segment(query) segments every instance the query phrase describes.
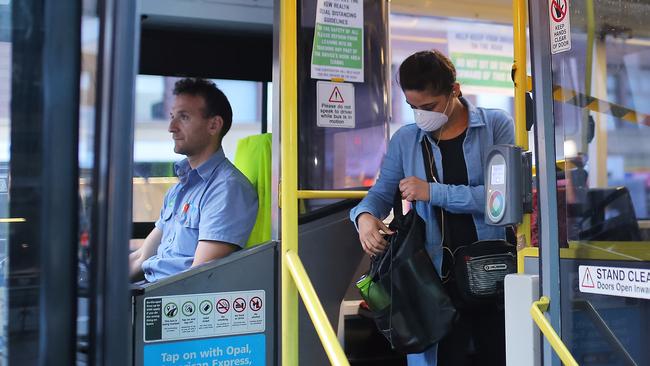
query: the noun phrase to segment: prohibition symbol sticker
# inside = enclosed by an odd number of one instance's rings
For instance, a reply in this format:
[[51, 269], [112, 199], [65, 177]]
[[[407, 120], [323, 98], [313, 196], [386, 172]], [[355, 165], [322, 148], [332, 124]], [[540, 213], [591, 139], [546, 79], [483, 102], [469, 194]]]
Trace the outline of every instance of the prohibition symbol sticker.
[[262, 301], [260, 297], [254, 296], [256, 297], [251, 298], [250, 302], [250, 306], [251, 310], [255, 311], [259, 311], [262, 307]]
[[562, 21], [565, 17], [567, 13], [568, 9], [567, 0], [552, 0], [550, 12], [553, 20], [558, 23]]
[[239, 313], [243, 312], [246, 308], [246, 301], [242, 298], [236, 298], [233, 302], [233, 307], [235, 311]]
[[556, 54], [571, 50], [570, 10], [569, 12], [570, 0], [548, 0], [549, 20], [551, 54]]
[[217, 301], [216, 306], [217, 311], [221, 314], [224, 314], [228, 312], [230, 308], [230, 304], [228, 300], [226, 299], [221, 299]]

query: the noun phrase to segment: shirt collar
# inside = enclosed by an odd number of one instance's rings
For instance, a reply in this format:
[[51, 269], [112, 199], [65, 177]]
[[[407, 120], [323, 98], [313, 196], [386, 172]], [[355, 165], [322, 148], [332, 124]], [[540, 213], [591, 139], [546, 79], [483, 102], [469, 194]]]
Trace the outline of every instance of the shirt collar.
[[[220, 163], [225, 159], [225, 155], [222, 148], [218, 148], [220, 149], [217, 151], [207, 160], [194, 169], [197, 173], [204, 181], [209, 179], [213, 172]], [[186, 180], [189, 173], [192, 170], [190, 166], [187, 158], [186, 158], [174, 164], [176, 174], [183, 183]]]
[[[459, 99], [464, 106], [468, 109], [468, 117], [469, 121], [468, 124], [468, 128], [472, 128], [485, 126], [485, 123], [481, 117], [479, 112], [477, 108], [468, 100], [461, 96]], [[421, 142], [423, 138], [427, 137], [430, 142], [434, 142], [430, 132], [425, 132], [418, 128], [419, 139], [417, 140]]]

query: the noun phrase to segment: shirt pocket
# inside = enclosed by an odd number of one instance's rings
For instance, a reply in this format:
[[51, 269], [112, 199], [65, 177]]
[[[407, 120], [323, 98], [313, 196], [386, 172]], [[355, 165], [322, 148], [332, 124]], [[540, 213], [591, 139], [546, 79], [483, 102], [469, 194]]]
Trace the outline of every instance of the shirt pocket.
[[199, 222], [200, 215], [198, 209], [192, 206], [185, 212], [181, 212], [176, 215], [177, 224], [176, 227], [177, 232], [176, 237], [175, 249], [180, 256], [192, 257], [194, 256], [198, 242]]
[[198, 208], [194, 205], [189, 205], [186, 211], [182, 209], [176, 214], [176, 219], [182, 228], [187, 229], [198, 230], [199, 226], [199, 219], [200, 217]]
[[161, 218], [163, 222], [166, 222], [170, 220], [170, 219], [173, 215], [174, 211], [172, 206], [167, 206], [169, 207], [166, 207], [162, 214], [162, 216]]

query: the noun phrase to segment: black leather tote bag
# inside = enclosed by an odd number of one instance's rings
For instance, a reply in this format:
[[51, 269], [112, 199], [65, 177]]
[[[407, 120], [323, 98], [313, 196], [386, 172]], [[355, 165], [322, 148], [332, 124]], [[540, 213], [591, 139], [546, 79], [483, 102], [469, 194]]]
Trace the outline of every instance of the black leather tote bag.
[[388, 340], [394, 349], [406, 353], [421, 353], [442, 339], [450, 331], [456, 317], [456, 311], [449, 296], [445, 291], [440, 278], [425, 248], [426, 235], [425, 224], [414, 208], [403, 216], [400, 194], [397, 190], [394, 200], [394, 218], [389, 226], [395, 233], [387, 238], [389, 245], [386, 251], [379, 256], [373, 258], [368, 276], [372, 278], [366, 300], [373, 314], [377, 327]]

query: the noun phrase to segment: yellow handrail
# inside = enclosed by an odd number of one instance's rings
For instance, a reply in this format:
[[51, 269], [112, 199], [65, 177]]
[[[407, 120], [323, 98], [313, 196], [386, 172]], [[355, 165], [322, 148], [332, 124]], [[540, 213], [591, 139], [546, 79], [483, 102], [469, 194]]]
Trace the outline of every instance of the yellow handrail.
[[25, 218], [0, 218], [0, 223], [23, 223], [27, 221]]
[[[345, 365], [349, 366], [349, 363], [326, 316], [322, 306], [299, 257], [294, 251], [288, 251], [284, 253], [287, 265], [300, 294], [306, 308], [310, 316], [330, 361], [332, 365]], [[286, 342], [286, 337], [282, 340]]]
[[280, 110], [281, 120], [281, 230], [282, 234], [281, 247], [281, 260], [282, 264], [281, 275], [281, 327], [283, 336], [281, 350], [282, 365], [297, 366], [299, 361], [298, 354], [298, 293], [290, 274], [284, 253], [292, 250], [297, 252], [298, 242], [298, 230], [297, 226], [298, 212], [298, 201], [296, 197], [297, 187], [297, 136], [297, 37], [296, 0], [280, 0], [280, 84], [281, 106]]
[[[528, 133], [526, 127], [526, 115], [525, 94], [529, 87], [530, 80], [527, 76], [526, 45], [526, 21], [527, 17], [526, 10], [526, 0], [513, 0], [513, 28], [514, 50], [514, 81], [515, 87], [514, 94], [515, 144], [521, 147], [524, 152], [529, 150]], [[521, 224], [517, 226], [517, 243], [522, 237], [526, 247], [531, 245], [531, 215], [527, 213], [523, 215]]]
[[[299, 364], [298, 297], [298, 288], [326, 352], [334, 365], [349, 365], [314, 290], [298, 257], [298, 209], [297, 160], [298, 156], [297, 147], [298, 140], [297, 125], [297, 37], [296, 0], [280, 0], [280, 87], [281, 103], [280, 107], [281, 125], [281, 172], [280, 193], [282, 238], [281, 243], [281, 319], [282, 339], [281, 353], [282, 365], [293, 366]], [[307, 195], [313, 195], [307, 191]]]
[[367, 195], [367, 191], [328, 191], [306, 190], [300, 190], [296, 192], [299, 199], [352, 199], [363, 198]]
[[550, 303], [549, 297], [542, 296], [538, 301], [533, 302], [530, 311], [533, 319], [560, 358], [565, 365], [572, 366], [578, 366], [578, 364], [544, 315], [542, 313], [547, 311]]
[[515, 93], [514, 111], [515, 117], [515, 144], [519, 146], [525, 151], [529, 150], [528, 143], [528, 133], [526, 129], [526, 120], [525, 93], [527, 88], [526, 55], [526, 0], [513, 0], [513, 26], [514, 48], [514, 59], [515, 77], [514, 75]]

